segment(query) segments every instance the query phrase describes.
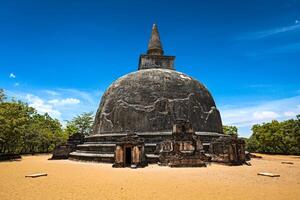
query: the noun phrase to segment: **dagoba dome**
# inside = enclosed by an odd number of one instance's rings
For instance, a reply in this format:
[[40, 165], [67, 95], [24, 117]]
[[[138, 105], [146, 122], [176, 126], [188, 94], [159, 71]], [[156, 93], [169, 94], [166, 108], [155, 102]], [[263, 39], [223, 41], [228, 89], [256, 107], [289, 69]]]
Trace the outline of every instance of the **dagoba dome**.
[[114, 82], [107, 90], [103, 96], [95, 118], [93, 134], [123, 133], [127, 131], [144, 132], [157, 132], [172, 131], [172, 124], [178, 119], [182, 119], [190, 121], [193, 127], [196, 132], [209, 132], [222, 133], [222, 123], [220, 114], [210, 93], [205, 86], [198, 81], [189, 76], [175, 70], [174, 65], [175, 56], [165, 56], [160, 40], [157, 26], [153, 25], [151, 37], [148, 47], [147, 54], [140, 56], [138, 71], [125, 75]]
[[[203, 152], [210, 153], [212, 141], [223, 136], [222, 125], [220, 114], [210, 93], [205, 86], [198, 81], [187, 75], [175, 70], [174, 65], [175, 56], [165, 56], [158, 32], [157, 26], [153, 25], [151, 37], [148, 46], [147, 54], [141, 55], [139, 61], [138, 71], [128, 74], [120, 78], [110, 85], [104, 94], [95, 117], [94, 125], [92, 134], [84, 138], [84, 143], [76, 146], [76, 151], [70, 153], [69, 159], [114, 163], [114, 166], [126, 166], [135, 163], [143, 164], [150, 163], [169, 163], [174, 158], [174, 163], [184, 166], [194, 166], [203, 163]], [[167, 152], [175, 157], [165, 157]], [[181, 153], [173, 155], [174, 151], [178, 152], [181, 148]], [[174, 146], [170, 141], [175, 141]]]

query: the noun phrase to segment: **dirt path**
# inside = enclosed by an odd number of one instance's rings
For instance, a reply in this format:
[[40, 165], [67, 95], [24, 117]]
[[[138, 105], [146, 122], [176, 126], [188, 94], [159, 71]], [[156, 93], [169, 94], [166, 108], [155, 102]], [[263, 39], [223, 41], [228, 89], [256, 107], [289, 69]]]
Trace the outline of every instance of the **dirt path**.
[[[134, 199], [195, 199], [200, 200], [211, 199], [215, 200], [238, 199], [253, 199], [257, 200], [264, 199], [270, 199], [274, 200], [285, 199], [292, 200], [300, 199], [300, 157], [292, 156], [269, 156], [263, 155], [264, 159], [255, 159], [251, 161], [252, 166], [244, 166], [232, 167], [214, 164], [204, 168], [177, 168], [159, 167], [155, 164], [142, 169], [118, 169], [112, 168], [110, 164], [85, 163], [65, 160], [57, 161], [46, 160], [51, 156], [43, 155], [41, 156], [25, 156], [21, 161], [5, 162], [0, 163], [0, 200], [35, 199], [43, 200], [66, 199]], [[269, 172], [278, 173], [282, 176], [278, 178], [273, 178], [257, 176], [257, 172]], [[32, 179], [24, 177], [26, 175], [39, 172], [46, 172], [49, 176]], [[293, 161], [294, 165], [281, 164], [281, 161]]]

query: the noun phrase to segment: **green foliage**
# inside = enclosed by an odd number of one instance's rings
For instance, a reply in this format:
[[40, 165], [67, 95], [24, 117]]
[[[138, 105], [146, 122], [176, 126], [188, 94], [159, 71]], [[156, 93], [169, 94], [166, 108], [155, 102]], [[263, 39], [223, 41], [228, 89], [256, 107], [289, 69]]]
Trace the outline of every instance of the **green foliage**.
[[70, 136], [78, 132], [79, 132], [78, 129], [75, 124], [70, 121], [68, 121], [65, 129], [64, 130], [65, 134], [69, 136]]
[[33, 116], [29, 124], [29, 128], [27, 132], [25, 134], [23, 139], [24, 142], [22, 151], [31, 153], [38, 152], [48, 152], [53, 150], [56, 145], [63, 143], [67, 140], [67, 136], [62, 130], [61, 125], [59, 121], [55, 119], [52, 119], [47, 113], [43, 115], [37, 114]]
[[90, 135], [92, 130], [93, 121], [94, 117], [92, 112], [88, 112], [90, 113], [84, 113], [80, 115], [77, 116], [70, 121], [67, 122], [67, 125], [65, 130], [68, 135], [71, 135], [78, 132], [84, 135]]
[[[51, 118], [48, 114], [41, 115], [37, 113], [35, 109], [20, 101], [5, 102], [4, 99], [0, 103], [0, 153], [27, 153], [48, 152], [52, 150], [55, 146], [66, 141], [67, 137], [62, 130], [61, 125], [59, 121]], [[5, 96], [2, 89], [2, 93], [0, 96]]]
[[251, 152], [273, 153], [282, 154], [300, 154], [300, 114], [295, 118], [297, 119], [292, 119], [280, 122], [275, 120], [269, 123], [264, 123], [260, 125], [254, 125], [252, 128], [253, 133], [251, 137], [247, 141], [247, 150]]
[[0, 88], [0, 103], [5, 101], [6, 97], [3, 89]]
[[231, 126], [223, 125], [223, 133], [227, 135], [234, 135], [238, 136], [238, 128], [235, 126]]
[[29, 123], [33, 114], [35, 113], [34, 109], [29, 107], [25, 104], [21, 102], [2, 102], [0, 105], [0, 153], [15, 153], [21, 149], [23, 136], [27, 131], [29, 127]]

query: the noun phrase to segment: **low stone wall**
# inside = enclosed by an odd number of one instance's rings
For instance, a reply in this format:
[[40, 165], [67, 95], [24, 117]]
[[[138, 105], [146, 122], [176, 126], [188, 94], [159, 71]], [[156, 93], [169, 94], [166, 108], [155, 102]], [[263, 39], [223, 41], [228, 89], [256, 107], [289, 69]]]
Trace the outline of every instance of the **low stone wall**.
[[75, 150], [68, 145], [59, 145], [61, 146], [57, 146], [53, 151], [53, 154], [51, 159], [55, 160], [62, 159], [68, 159], [69, 155], [72, 151], [73, 151]]
[[77, 147], [77, 145], [82, 144], [84, 141], [84, 135], [79, 133], [74, 133], [76, 134], [71, 135], [67, 141], [67, 143], [62, 145], [56, 146], [53, 152], [52, 158], [50, 158], [54, 160], [57, 159], [68, 159], [71, 152], [75, 151]]
[[228, 136], [224, 137], [221, 137], [214, 140], [212, 142], [210, 146], [211, 158], [212, 161], [229, 165], [241, 165], [245, 163], [246, 163], [245, 144], [244, 140], [235, 136]]

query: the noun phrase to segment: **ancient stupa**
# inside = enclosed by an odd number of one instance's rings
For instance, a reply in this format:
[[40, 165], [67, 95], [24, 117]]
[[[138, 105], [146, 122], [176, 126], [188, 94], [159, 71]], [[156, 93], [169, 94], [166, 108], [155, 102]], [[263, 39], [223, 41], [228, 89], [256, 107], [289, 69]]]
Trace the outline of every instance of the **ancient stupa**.
[[155, 153], [156, 145], [172, 134], [172, 127], [176, 120], [183, 119], [190, 123], [197, 136], [200, 136], [205, 151], [209, 151], [209, 146], [212, 139], [222, 136], [222, 123], [219, 111], [216, 107], [213, 97], [205, 86], [198, 81], [183, 73], [176, 71], [174, 65], [175, 56], [165, 56], [158, 30], [157, 25], [153, 24], [151, 36], [148, 46], [147, 54], [141, 55], [139, 59], [138, 71], [128, 74], [120, 78], [110, 85], [104, 94], [97, 112], [94, 123], [93, 134], [85, 138], [85, 143], [77, 146], [77, 151], [70, 154], [71, 159], [90, 160], [104, 162], [113, 162], [116, 144], [119, 139], [127, 135], [128, 131], [134, 133], [144, 140], [145, 144], [145, 155], [147, 160], [155, 162], [158, 157]]

